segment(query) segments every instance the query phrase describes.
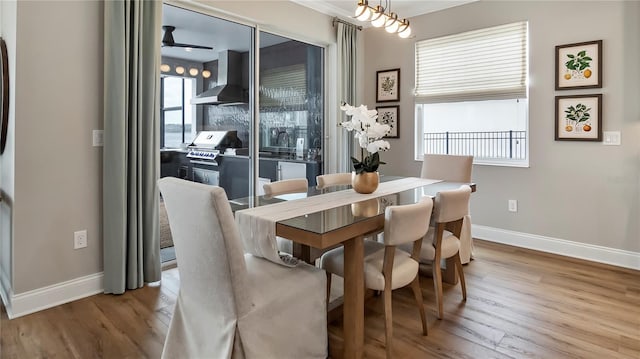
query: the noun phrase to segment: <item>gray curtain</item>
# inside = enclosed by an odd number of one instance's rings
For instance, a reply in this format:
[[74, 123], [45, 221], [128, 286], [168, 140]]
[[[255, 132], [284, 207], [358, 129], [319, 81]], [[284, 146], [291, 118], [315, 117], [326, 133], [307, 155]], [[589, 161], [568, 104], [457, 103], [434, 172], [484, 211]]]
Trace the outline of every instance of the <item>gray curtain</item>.
[[[360, 105], [355, 103], [356, 99], [357, 61], [357, 35], [358, 30], [355, 25], [345, 24], [339, 21], [337, 24], [337, 40], [338, 74], [339, 81], [338, 92], [338, 100], [340, 103], [345, 102], [355, 106]], [[343, 136], [343, 140], [341, 144], [341, 148], [347, 149], [345, 158], [338, 160], [338, 170], [341, 172], [351, 172], [352, 169], [350, 157], [354, 155], [354, 139], [350, 132], [349, 135]], [[346, 115], [341, 110], [338, 120], [339, 123], [347, 120]]]
[[158, 1], [130, 0], [105, 0], [104, 37], [104, 116], [103, 193], [104, 289], [105, 293], [121, 294], [128, 289], [140, 288], [147, 282], [159, 281], [161, 276], [159, 249], [158, 203], [159, 197], [156, 183], [159, 172], [159, 85], [161, 10], [162, 3]]

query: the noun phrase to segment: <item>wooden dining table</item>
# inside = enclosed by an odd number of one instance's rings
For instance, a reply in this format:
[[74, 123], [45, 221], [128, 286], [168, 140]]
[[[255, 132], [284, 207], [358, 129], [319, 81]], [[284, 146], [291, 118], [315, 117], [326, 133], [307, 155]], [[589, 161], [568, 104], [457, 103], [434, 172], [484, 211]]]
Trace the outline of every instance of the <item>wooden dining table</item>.
[[[322, 251], [339, 245], [344, 245], [344, 266], [343, 324], [344, 342], [343, 348], [344, 358], [359, 358], [363, 357], [364, 335], [364, 300], [365, 296], [364, 275], [364, 239], [367, 235], [381, 231], [384, 227], [384, 211], [387, 206], [411, 204], [418, 202], [424, 195], [434, 197], [440, 191], [458, 188], [465, 183], [439, 181], [425, 185], [420, 185], [424, 180], [416, 178], [416, 187], [392, 193], [386, 193], [372, 201], [369, 195], [365, 201], [358, 201], [311, 213], [304, 214], [277, 221], [275, 225], [275, 235], [294, 241], [294, 256], [311, 263], [311, 247]], [[337, 186], [325, 189], [310, 188], [306, 195], [288, 195], [273, 197], [257, 196], [249, 199], [231, 200], [232, 209], [237, 210], [255, 206], [262, 206], [292, 199], [303, 201], [307, 198], [343, 191], [345, 195], [354, 193], [349, 186]], [[381, 181], [392, 181], [401, 177], [382, 177]], [[473, 192], [476, 184], [470, 184]], [[455, 265], [447, 266], [454, 270]], [[334, 193], [331, 198], [336, 198]]]

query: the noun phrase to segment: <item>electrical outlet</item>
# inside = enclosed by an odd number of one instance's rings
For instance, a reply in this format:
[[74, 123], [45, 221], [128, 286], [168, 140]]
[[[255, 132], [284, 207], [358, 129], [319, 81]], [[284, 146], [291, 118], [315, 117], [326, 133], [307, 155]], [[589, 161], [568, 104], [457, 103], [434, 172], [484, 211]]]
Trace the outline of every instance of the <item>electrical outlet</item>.
[[82, 231], [78, 231], [74, 232], [74, 249], [78, 249], [87, 247], [87, 230], [80, 230]]
[[92, 137], [92, 142], [94, 147], [99, 147], [104, 145], [104, 131], [102, 130], [93, 130]]
[[511, 212], [517, 212], [517, 200], [508, 200], [508, 210]]

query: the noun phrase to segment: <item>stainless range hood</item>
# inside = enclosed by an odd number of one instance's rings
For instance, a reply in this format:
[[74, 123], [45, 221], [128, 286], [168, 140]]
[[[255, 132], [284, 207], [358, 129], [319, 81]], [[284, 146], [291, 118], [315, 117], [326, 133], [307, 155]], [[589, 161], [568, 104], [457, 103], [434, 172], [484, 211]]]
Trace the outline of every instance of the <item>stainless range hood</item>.
[[202, 105], [228, 105], [243, 104], [247, 103], [245, 92], [242, 85], [242, 57], [241, 53], [229, 50], [219, 52], [218, 65], [218, 69], [217, 86], [205, 91], [190, 100], [191, 104]]

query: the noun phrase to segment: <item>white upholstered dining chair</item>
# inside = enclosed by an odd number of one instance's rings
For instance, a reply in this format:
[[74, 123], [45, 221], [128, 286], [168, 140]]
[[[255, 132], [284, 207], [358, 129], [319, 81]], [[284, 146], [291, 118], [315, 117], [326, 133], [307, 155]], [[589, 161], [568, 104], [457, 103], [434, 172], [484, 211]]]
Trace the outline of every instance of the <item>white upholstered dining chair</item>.
[[[435, 199], [433, 216], [434, 226], [430, 228], [423, 241], [420, 251], [420, 262], [432, 262], [434, 289], [436, 294], [437, 314], [439, 319], [443, 319], [443, 297], [441, 259], [454, 258], [456, 269], [461, 287], [463, 299], [466, 302], [466, 286], [462, 264], [460, 258], [460, 234], [463, 220], [468, 208], [471, 191], [470, 186], [464, 185], [457, 189], [438, 192]], [[451, 232], [444, 229], [448, 226]]]
[[[384, 242], [364, 241], [364, 270], [365, 284], [367, 288], [383, 292], [385, 323], [386, 350], [387, 358], [391, 358], [392, 350], [393, 327], [392, 312], [392, 290], [406, 286], [411, 285], [420, 314], [422, 322], [423, 335], [427, 335], [427, 327], [421, 289], [419, 281], [419, 256], [423, 239], [428, 230], [428, 222], [423, 218], [430, 218], [434, 204], [430, 197], [424, 197], [418, 203], [407, 205], [389, 206], [385, 209]], [[327, 271], [327, 289], [329, 292], [331, 273], [344, 277], [344, 247], [340, 247], [327, 252], [321, 257], [320, 266]], [[403, 244], [408, 245], [412, 248], [407, 252], [395, 247]]]
[[352, 173], [335, 173], [331, 174], [325, 174], [316, 176], [317, 188], [321, 189], [334, 186], [343, 185], [351, 185], [352, 181]]
[[322, 270], [301, 262], [291, 269], [245, 253], [225, 192], [222, 188], [169, 177], [157, 181], [166, 206], [175, 247], [180, 281], [180, 288], [161, 358], [327, 358], [326, 277]]
[[[306, 193], [308, 190], [308, 180], [305, 178], [298, 178], [294, 179], [290, 179], [271, 182], [263, 185], [265, 196], [272, 197], [285, 194], [298, 193]], [[276, 242], [278, 251], [290, 254], [293, 254], [293, 243], [291, 240], [276, 236]]]
[[305, 178], [297, 178], [295, 179], [291, 179], [276, 181], [264, 184], [263, 187], [266, 196], [275, 196], [283, 194], [294, 193], [307, 192], [308, 188], [308, 180]]
[[[423, 160], [421, 171], [421, 177], [425, 178], [464, 183], [471, 183], [473, 162], [473, 156], [432, 154], [425, 154]], [[463, 220], [462, 231], [460, 237], [460, 257], [463, 264], [468, 263], [473, 257], [473, 240], [471, 232], [471, 218], [468, 212]]]

